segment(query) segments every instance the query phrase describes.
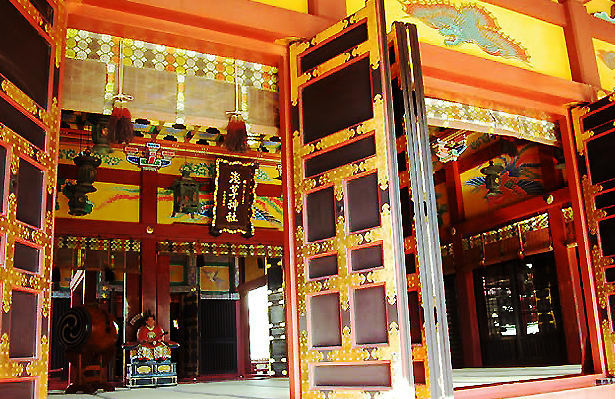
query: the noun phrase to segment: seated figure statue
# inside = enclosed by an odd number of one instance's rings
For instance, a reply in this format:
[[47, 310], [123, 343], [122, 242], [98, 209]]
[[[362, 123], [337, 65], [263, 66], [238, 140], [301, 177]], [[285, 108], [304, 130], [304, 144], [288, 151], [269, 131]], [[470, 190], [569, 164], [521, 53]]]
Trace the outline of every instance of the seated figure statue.
[[177, 343], [163, 339], [166, 334], [161, 327], [157, 324], [154, 316], [148, 313], [144, 316], [145, 320], [145, 324], [137, 330], [137, 342], [128, 342], [123, 345], [124, 348], [130, 351], [130, 362], [127, 366], [127, 385], [130, 387], [138, 387], [170, 385], [177, 384], [176, 364], [171, 361], [171, 349], [179, 346]]
[[156, 324], [155, 317], [149, 314], [146, 318], [145, 324], [137, 330], [137, 339], [139, 346], [136, 348], [137, 352], [136, 356], [140, 361], [154, 360], [158, 361], [170, 359], [171, 355], [171, 351], [169, 345], [165, 342], [163, 340], [165, 333], [160, 326]]

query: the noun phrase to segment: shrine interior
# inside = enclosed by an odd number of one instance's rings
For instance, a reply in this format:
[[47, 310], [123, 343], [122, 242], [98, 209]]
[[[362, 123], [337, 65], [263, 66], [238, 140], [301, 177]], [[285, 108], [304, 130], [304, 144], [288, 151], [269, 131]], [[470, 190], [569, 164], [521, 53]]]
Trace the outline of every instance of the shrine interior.
[[[52, 326], [57, 327], [64, 312], [69, 309], [76, 273], [82, 273], [84, 295], [111, 314], [121, 329], [109, 371], [112, 382], [124, 382], [127, 358], [121, 344], [133, 340], [143, 321], [140, 316], [147, 300], [159, 323], [179, 347], [172, 352], [179, 382], [287, 376], [282, 254], [283, 248], [281, 141], [279, 136], [277, 68], [77, 30], [69, 30], [59, 155], [58, 196], [56, 210], [56, 248], [53, 271]], [[566, 167], [561, 148], [489, 132], [429, 126], [443, 266], [448, 326], [455, 388], [580, 374], [587, 324], [572, 286], [579, 284]], [[230, 233], [215, 237], [209, 232], [214, 210], [214, 162], [218, 155], [259, 162], [252, 222], [256, 231], [249, 244], [238, 243]], [[100, 142], [98, 135], [107, 125], [112, 104], [102, 95], [110, 81], [120, 42], [125, 46], [124, 88], [137, 96], [129, 104], [136, 138], [126, 147]], [[96, 179], [83, 209], [71, 208], [71, 186], [80, 172], [72, 159], [86, 148], [102, 148]], [[226, 110], [233, 109], [238, 91], [239, 105], [248, 119], [248, 152], [233, 155], [225, 146]], [[413, 211], [403, 139], [400, 135], [398, 160], [403, 229], [405, 237], [413, 236]], [[409, 285], [409, 309], [414, 349], [425, 345], [419, 284]], [[70, 368], [61, 343], [53, 339], [50, 354], [51, 388], [64, 389]], [[185, 170], [199, 189], [189, 212], [176, 209], [179, 200], [173, 193]], [[266, 338], [253, 342], [252, 322], [256, 314], [267, 318]], [[417, 282], [418, 262], [409, 254], [405, 264], [409, 281]], [[178, 84], [175, 74], [182, 56], [185, 68], [194, 70]], [[268, 297], [255, 309], [249, 308], [249, 297], [257, 292]], [[147, 147], [149, 142], [161, 145], [157, 152]], [[156, 223], [158, 231], [146, 231]], [[427, 377], [415, 374], [418, 382]], [[235, 78], [241, 84], [236, 93]]]
[[608, 398], [615, 388], [615, 171], [609, 158], [615, 149], [615, 7], [611, 1], [539, 0], [512, 5], [502, 0], [290, 0], [183, 1], [173, 4], [158, 0], [0, 0], [0, 177], [0, 399], [141, 398], [341, 399], [345, 398], [500, 399], [539, 394], [541, 399], [583, 397]]

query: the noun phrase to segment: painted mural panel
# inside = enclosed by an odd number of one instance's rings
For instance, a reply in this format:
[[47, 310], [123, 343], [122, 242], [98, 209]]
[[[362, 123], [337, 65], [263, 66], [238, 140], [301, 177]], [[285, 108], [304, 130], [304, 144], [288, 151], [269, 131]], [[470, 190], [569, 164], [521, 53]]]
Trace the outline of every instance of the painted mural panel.
[[[80, 219], [91, 220], [120, 221], [123, 222], [139, 222], [139, 199], [140, 191], [139, 186], [131, 185], [124, 185], [111, 183], [95, 182], [94, 185], [97, 191], [88, 194], [89, 202], [91, 206], [89, 213], [79, 217]], [[56, 217], [61, 218], [69, 218], [74, 216], [69, 214], [68, 199], [68, 191], [72, 181], [69, 179], [58, 178], [58, 193], [56, 209]]]
[[539, 147], [534, 143], [519, 145], [514, 154], [504, 154], [480, 165], [461, 174], [463, 202], [466, 218], [471, 218], [526, 199], [531, 196], [544, 194], [544, 190], [540, 165]]
[[[207, 178], [213, 178], [215, 173], [215, 159], [211, 159], [205, 160], [201, 158], [186, 157], [182, 156], [177, 156], [172, 159], [170, 165], [159, 171], [162, 173], [181, 176], [181, 172], [186, 169], [190, 171], [192, 177]], [[266, 184], [281, 185], [281, 171], [278, 165], [260, 165], [255, 174], [255, 179], [258, 184]]]
[[[126, 154], [122, 151], [117, 150], [110, 154], [94, 154], [101, 158], [101, 163], [100, 168], [119, 169], [133, 171], [140, 171], [139, 167], [127, 161]], [[73, 159], [84, 149], [84, 147], [62, 144], [59, 150], [58, 159], [60, 164], [65, 164], [74, 165]]]
[[229, 271], [229, 264], [225, 265], [210, 264], [200, 267], [200, 290], [208, 292], [228, 292], [230, 288]]
[[[210, 224], [213, 216], [213, 193], [199, 192], [199, 199], [200, 205], [198, 212], [192, 216], [187, 214], [182, 214], [178, 213], [172, 217], [173, 209], [173, 193], [170, 189], [158, 188], [158, 223], [164, 224], [185, 223]], [[282, 198], [257, 196], [254, 201], [252, 223], [255, 228], [270, 228], [282, 230], [283, 226], [282, 217]]]
[[594, 48], [596, 53], [597, 63], [601, 86], [606, 90], [611, 91], [615, 91], [615, 45], [597, 39], [593, 39]]
[[[552, 24], [496, 6], [475, 0], [385, 0], [387, 26], [398, 20], [417, 24], [419, 37], [422, 42], [447, 48], [484, 58], [549, 75], [571, 80], [571, 75], [564, 34], [562, 27]], [[363, 6], [363, 0], [347, 0], [347, 11], [350, 13]]]

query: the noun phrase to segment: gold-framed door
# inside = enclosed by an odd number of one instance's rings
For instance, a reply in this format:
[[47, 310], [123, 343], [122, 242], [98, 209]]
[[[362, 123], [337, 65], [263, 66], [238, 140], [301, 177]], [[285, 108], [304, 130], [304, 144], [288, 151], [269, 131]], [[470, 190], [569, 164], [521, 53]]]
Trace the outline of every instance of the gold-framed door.
[[53, 235], [57, 164], [57, 148], [60, 112], [60, 85], [65, 34], [65, 8], [62, 0], [37, 1], [23, 0], [7, 0], [2, 2], [0, 13], [0, 117], [0, 287], [1, 295], [0, 342], [0, 398], [43, 398], [47, 396]]
[[294, 240], [291, 251], [294, 255], [290, 269], [295, 286], [291, 288], [294, 323], [298, 326], [298, 369], [301, 398], [384, 397], [413, 397], [414, 389], [400, 208], [387, 45], [382, 1], [369, 0], [364, 8], [308, 40], [290, 45], [290, 73], [292, 156], [294, 187], [290, 187], [294, 201], [290, 227]]
[[[574, 106], [570, 108], [571, 135], [566, 136], [567, 130], [562, 133], [565, 151], [568, 156], [566, 162], [572, 173], [577, 174], [570, 186], [578, 186], [581, 202], [577, 209], [573, 202], [573, 210], [580, 218], [575, 220], [578, 246], [582, 263], [587, 262], [587, 269], [583, 270], [589, 322], [592, 354], [594, 365], [605, 369], [608, 375], [615, 375], [615, 169], [610, 158], [615, 150], [615, 96], [611, 95], [592, 103]], [[599, 326], [597, 331], [591, 329], [593, 323]]]

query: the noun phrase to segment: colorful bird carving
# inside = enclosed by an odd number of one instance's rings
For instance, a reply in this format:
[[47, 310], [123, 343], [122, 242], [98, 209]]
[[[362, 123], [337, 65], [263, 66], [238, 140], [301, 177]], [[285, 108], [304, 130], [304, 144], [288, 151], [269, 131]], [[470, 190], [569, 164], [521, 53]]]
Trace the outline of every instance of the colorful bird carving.
[[486, 9], [474, 4], [465, 4], [458, 7], [446, 1], [424, 1], [398, 0], [404, 7], [406, 13], [410, 16], [418, 19], [432, 28], [439, 30], [440, 34], [446, 37], [444, 44], [451, 46], [456, 46], [465, 43], [472, 43], [477, 45], [485, 52], [491, 55], [507, 58], [515, 58], [529, 63], [530, 57], [526, 49], [520, 43], [505, 35], [495, 19]]

